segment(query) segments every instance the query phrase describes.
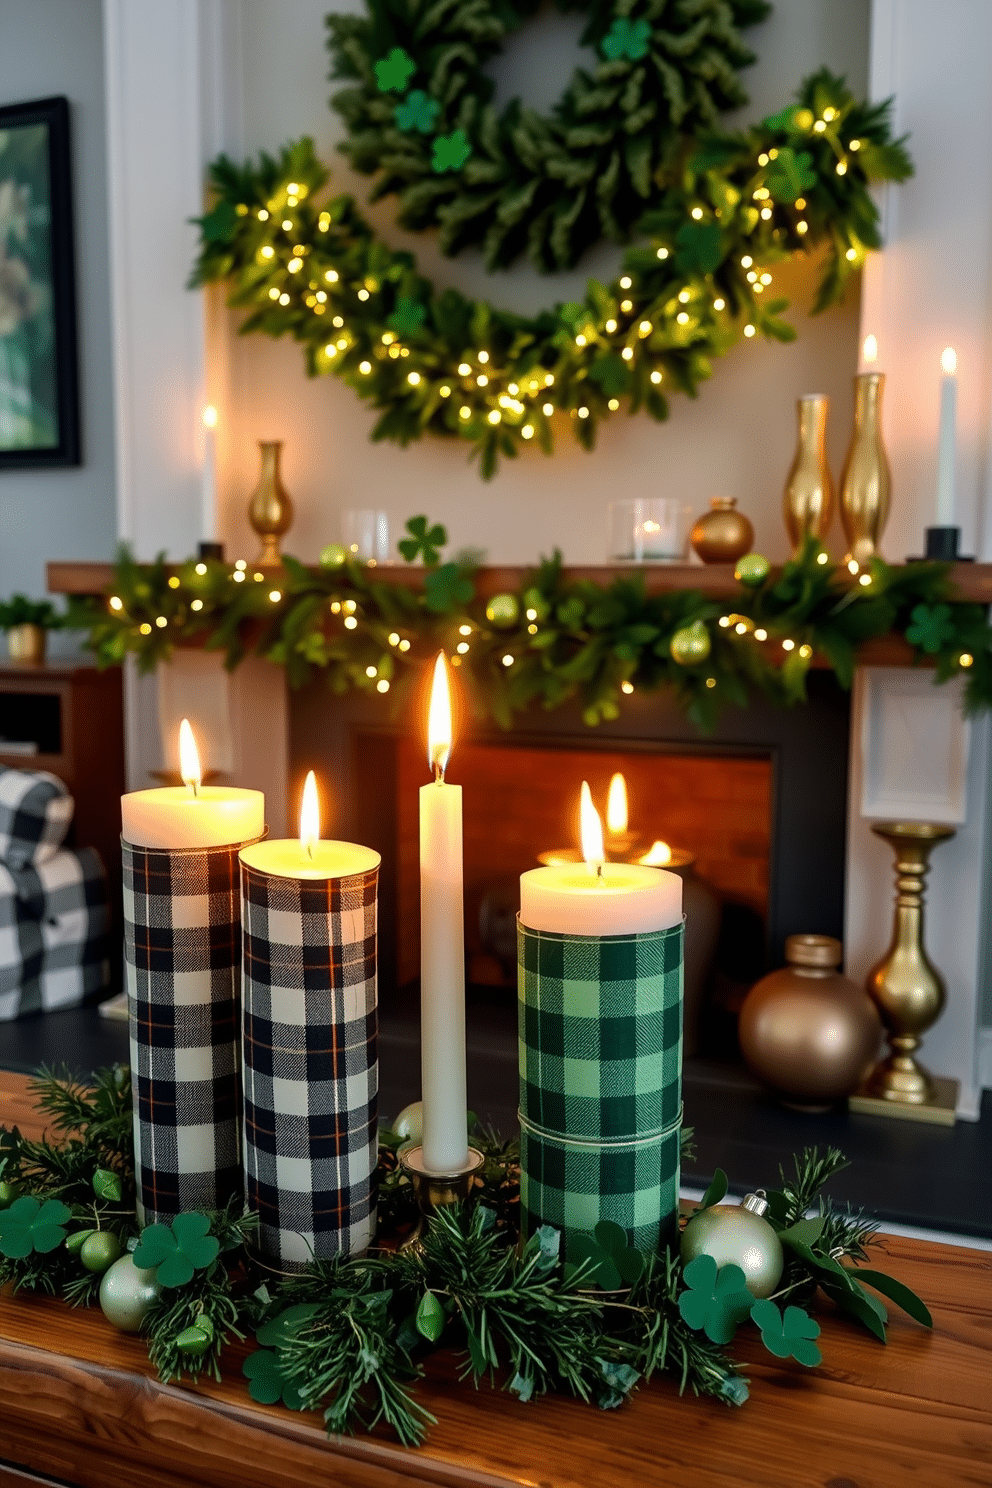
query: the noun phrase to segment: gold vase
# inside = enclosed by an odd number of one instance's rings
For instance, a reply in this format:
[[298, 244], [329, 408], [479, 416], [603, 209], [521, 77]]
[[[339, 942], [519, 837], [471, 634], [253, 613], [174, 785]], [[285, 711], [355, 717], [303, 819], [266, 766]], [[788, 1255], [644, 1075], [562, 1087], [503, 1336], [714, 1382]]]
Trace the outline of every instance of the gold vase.
[[256, 563], [278, 565], [281, 561], [280, 540], [291, 525], [294, 515], [292, 502], [281, 481], [280, 468], [282, 441], [259, 441], [261, 456], [261, 468], [259, 482], [250, 500], [248, 511], [249, 522], [263, 542]]
[[855, 376], [855, 424], [841, 477], [840, 496], [840, 515], [848, 546], [847, 560], [853, 559], [863, 566], [876, 554], [889, 513], [891, 482], [889, 467], [882, 440], [881, 427], [881, 408], [884, 374], [873, 372]]
[[894, 927], [889, 951], [868, 975], [866, 989], [878, 1008], [887, 1033], [889, 1052], [871, 1073], [859, 1094], [874, 1104], [852, 1103], [852, 1108], [878, 1110], [935, 1121], [953, 1122], [957, 1082], [933, 1078], [914, 1058], [925, 1032], [936, 1022], [946, 1003], [945, 984], [924, 951], [923, 916], [924, 887], [932, 849], [955, 834], [953, 826], [912, 822], [874, 822], [871, 829], [895, 850], [896, 887]]
[[7, 634], [8, 653], [11, 661], [28, 665], [43, 665], [46, 655], [47, 633], [42, 626], [32, 623], [25, 623], [10, 627]]
[[713, 497], [710, 502], [711, 510], [696, 521], [690, 533], [692, 547], [704, 563], [732, 563], [750, 551], [754, 541], [754, 529], [748, 518], [736, 510], [736, 497]]
[[808, 534], [822, 540], [826, 536], [833, 510], [834, 491], [825, 451], [825, 438], [829, 400], [825, 395], [815, 394], [797, 399], [798, 425], [798, 442], [795, 456], [786, 481], [783, 499], [785, 524], [793, 549], [793, 556], [798, 555]]

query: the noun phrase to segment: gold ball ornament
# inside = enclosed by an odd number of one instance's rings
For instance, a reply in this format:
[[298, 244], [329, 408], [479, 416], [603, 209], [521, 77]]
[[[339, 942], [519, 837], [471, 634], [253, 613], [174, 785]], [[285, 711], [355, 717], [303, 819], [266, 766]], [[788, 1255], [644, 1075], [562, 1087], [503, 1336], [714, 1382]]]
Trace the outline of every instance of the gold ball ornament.
[[684, 1229], [681, 1241], [681, 1257], [684, 1265], [702, 1254], [711, 1255], [719, 1267], [736, 1263], [744, 1273], [746, 1286], [757, 1300], [773, 1295], [781, 1278], [784, 1265], [783, 1249], [777, 1233], [763, 1216], [769, 1207], [761, 1192], [747, 1195], [741, 1205], [721, 1204], [701, 1211], [691, 1218]]
[[516, 624], [519, 618], [520, 610], [519, 599], [511, 593], [502, 593], [492, 597], [486, 607], [486, 618], [492, 624], [500, 628], [508, 628]]
[[347, 556], [346, 549], [341, 545], [334, 542], [323, 547], [319, 556], [319, 563], [322, 568], [335, 568], [340, 567], [345, 563]]
[[770, 570], [770, 563], [763, 555], [756, 553], [745, 554], [736, 564], [734, 576], [736, 581], [750, 587], [758, 588], [765, 580]]
[[754, 538], [753, 526], [747, 517], [736, 510], [736, 497], [713, 497], [710, 502], [711, 510], [696, 521], [690, 532], [690, 543], [704, 563], [733, 563], [749, 552]]
[[131, 1255], [126, 1254], [112, 1264], [104, 1274], [100, 1287], [99, 1298], [101, 1308], [108, 1320], [121, 1331], [131, 1333], [139, 1332], [152, 1305], [158, 1298], [162, 1289], [156, 1278], [156, 1269], [143, 1269], [136, 1266]]
[[673, 636], [670, 643], [670, 653], [674, 661], [683, 666], [695, 665], [704, 661], [709, 657], [713, 645], [705, 622], [697, 621], [678, 630]]

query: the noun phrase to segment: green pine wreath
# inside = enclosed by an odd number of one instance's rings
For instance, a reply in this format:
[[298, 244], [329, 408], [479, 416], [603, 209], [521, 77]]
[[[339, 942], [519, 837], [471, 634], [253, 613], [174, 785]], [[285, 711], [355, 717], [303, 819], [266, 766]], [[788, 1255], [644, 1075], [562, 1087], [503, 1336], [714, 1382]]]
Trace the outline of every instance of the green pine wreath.
[[[360, 169], [382, 170], [375, 192], [398, 191], [405, 221], [437, 222], [447, 250], [483, 240], [491, 262], [509, 262], [527, 246], [546, 268], [572, 261], [602, 232], [635, 238], [612, 285], [590, 280], [584, 299], [523, 317], [432, 284], [418, 273], [413, 255], [388, 248], [345, 195], [318, 202], [329, 175], [307, 138], [241, 168], [222, 156], [210, 168], [215, 202], [200, 222], [202, 242], [191, 285], [227, 281], [230, 304], [248, 310], [240, 332], [291, 336], [304, 346], [309, 375], [336, 374], [381, 413], [371, 437], [405, 445], [427, 433], [465, 441], [486, 478], [530, 441], [551, 454], [555, 430], [567, 419], [579, 444], [592, 449], [600, 420], [622, 410], [666, 420], [672, 390], [694, 397], [715, 359], [743, 338], [795, 339], [782, 314], [788, 302], [770, 294], [776, 264], [818, 249], [824, 260], [814, 313], [838, 301], [867, 254], [881, 242], [871, 184], [913, 173], [903, 141], [890, 138], [889, 103], [860, 104], [841, 80], [823, 69], [803, 82], [795, 103], [746, 132], [722, 135], [709, 126], [710, 114], [742, 99], [730, 64], [748, 57], [732, 25], [760, 14], [755, 0], [596, 0], [586, 33], [608, 56], [594, 76], [579, 72], [549, 122], [515, 104], [496, 118], [481, 63], [532, 7], [530, 0], [493, 7], [476, 0], [368, 0], [368, 16], [330, 18], [337, 72], [350, 68], [363, 81], [339, 100], [354, 127], [343, 147]], [[580, 96], [609, 114], [611, 135], [575, 123]], [[525, 136], [537, 142], [528, 158], [542, 169], [523, 180]], [[567, 161], [592, 178], [570, 183]]]

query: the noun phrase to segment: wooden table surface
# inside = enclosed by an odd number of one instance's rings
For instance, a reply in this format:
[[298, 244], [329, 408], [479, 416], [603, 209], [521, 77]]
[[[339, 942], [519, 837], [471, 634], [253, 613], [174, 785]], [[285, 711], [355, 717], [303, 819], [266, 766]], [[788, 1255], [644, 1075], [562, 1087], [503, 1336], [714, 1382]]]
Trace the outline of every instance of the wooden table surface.
[[[745, 1355], [753, 1394], [741, 1410], [679, 1396], [668, 1378], [653, 1383], [618, 1411], [602, 1412], [561, 1397], [523, 1405], [500, 1391], [459, 1386], [454, 1355], [437, 1354], [418, 1393], [439, 1420], [423, 1449], [404, 1449], [386, 1434], [328, 1441], [318, 1416], [256, 1406], [249, 1398], [239, 1369], [247, 1347], [227, 1352], [223, 1383], [164, 1387], [157, 1382], [140, 1341], [114, 1331], [97, 1309], [74, 1312], [55, 1300], [0, 1298], [0, 1488], [34, 1481], [2, 1463], [87, 1488], [184, 1488], [298, 1488], [301, 1483], [370, 1488], [548, 1485], [554, 1488], [614, 1488], [629, 1485], [699, 1488], [992, 1488], [992, 1254], [885, 1236], [876, 1248], [877, 1265], [901, 1278], [924, 1298], [936, 1319], [932, 1334], [895, 1313], [885, 1348], [824, 1307], [820, 1315], [824, 1364], [815, 1371], [779, 1364], [749, 1340]], [[0, 1123], [38, 1131], [22, 1076], [0, 1073]]]

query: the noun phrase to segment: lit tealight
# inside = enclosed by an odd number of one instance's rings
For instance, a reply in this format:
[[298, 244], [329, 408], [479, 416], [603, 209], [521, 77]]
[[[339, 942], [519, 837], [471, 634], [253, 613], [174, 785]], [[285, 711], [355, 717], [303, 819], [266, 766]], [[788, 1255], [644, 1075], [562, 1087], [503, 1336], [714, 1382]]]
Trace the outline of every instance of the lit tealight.
[[589, 783], [583, 780], [580, 795], [580, 840], [583, 859], [589, 865], [600, 869], [605, 860], [605, 852], [602, 823], [593, 803]]
[[668, 865], [672, 859], [672, 854], [670, 846], [662, 840], [656, 840], [648, 852], [639, 859], [639, 863], [644, 866], [662, 867]]
[[184, 717], [180, 723], [179, 737], [180, 774], [184, 784], [188, 786], [194, 796], [198, 795], [201, 782], [201, 768], [196, 744], [189, 721]]
[[299, 837], [301, 846], [311, 859], [313, 856], [314, 848], [320, 837], [320, 819], [319, 802], [314, 771], [310, 770], [307, 774], [304, 785], [301, 804]]

